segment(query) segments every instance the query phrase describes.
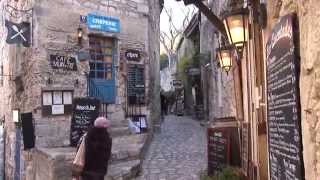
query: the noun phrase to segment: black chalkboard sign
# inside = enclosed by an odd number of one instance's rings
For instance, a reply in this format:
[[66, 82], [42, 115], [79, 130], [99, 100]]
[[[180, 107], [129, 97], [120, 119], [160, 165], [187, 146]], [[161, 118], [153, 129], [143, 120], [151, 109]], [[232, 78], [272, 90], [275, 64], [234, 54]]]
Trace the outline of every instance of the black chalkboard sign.
[[127, 88], [128, 104], [132, 105], [139, 104], [144, 104], [145, 100], [145, 83], [144, 70], [144, 66], [138, 65], [128, 65], [127, 80]]
[[217, 174], [222, 171], [223, 168], [229, 164], [230, 160], [230, 135], [227, 130], [226, 130], [222, 128], [208, 128], [208, 175], [212, 176]]
[[24, 150], [26, 150], [31, 149], [35, 147], [35, 139], [34, 126], [33, 117], [32, 113], [22, 113], [21, 116], [21, 121], [23, 137]]
[[140, 61], [141, 57], [140, 51], [131, 49], [128, 49], [127, 51], [126, 49], [125, 56], [128, 61], [136, 61], [136, 62]]
[[267, 114], [268, 118], [268, 131], [270, 180], [288, 179], [303, 180], [304, 178], [304, 171], [302, 155], [301, 122], [299, 92], [299, 52], [297, 48], [299, 36], [295, 30], [298, 30], [296, 20], [296, 15], [291, 14], [283, 17], [280, 20], [274, 27], [267, 44], [267, 84], [268, 106], [268, 110]]
[[73, 114], [71, 122], [70, 140], [71, 146], [75, 146], [79, 143], [78, 142], [82, 135], [86, 132], [89, 127], [93, 125], [95, 119], [98, 117], [99, 113], [100, 105], [100, 101], [96, 99], [92, 98], [75, 98], [73, 101]]
[[75, 57], [59, 55], [50, 55], [50, 63], [52, 68], [55, 69], [59, 69], [71, 71], [77, 71], [77, 66]]

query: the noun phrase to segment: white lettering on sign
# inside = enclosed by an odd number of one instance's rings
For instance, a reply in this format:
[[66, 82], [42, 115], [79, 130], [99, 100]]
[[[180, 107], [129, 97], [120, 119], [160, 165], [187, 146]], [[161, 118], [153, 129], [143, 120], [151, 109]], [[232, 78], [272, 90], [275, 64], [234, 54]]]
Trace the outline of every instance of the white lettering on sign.
[[56, 55], [50, 55], [51, 66], [56, 69], [61, 69], [75, 71], [77, 70], [76, 62], [75, 58], [70, 56]]
[[88, 105], [83, 106], [79, 105], [77, 105], [76, 108], [76, 110], [82, 110], [95, 111], [96, 110], [96, 106]]
[[92, 22], [96, 24], [105, 25], [116, 27], [117, 26], [116, 22], [111, 21], [109, 20], [103, 19], [93, 18]]
[[125, 55], [127, 55], [127, 57], [132, 58], [138, 58], [139, 56], [139, 54], [131, 52], [129, 52]]

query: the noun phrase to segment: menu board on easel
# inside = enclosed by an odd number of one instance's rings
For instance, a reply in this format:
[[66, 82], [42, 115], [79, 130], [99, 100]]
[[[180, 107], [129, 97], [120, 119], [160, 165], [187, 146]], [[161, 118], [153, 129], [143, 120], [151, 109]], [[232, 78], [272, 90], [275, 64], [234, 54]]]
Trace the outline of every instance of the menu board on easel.
[[299, 36], [296, 33], [296, 15], [290, 14], [281, 18], [279, 22], [274, 27], [267, 44], [267, 80], [268, 110], [267, 114], [268, 120], [268, 131], [270, 180], [288, 179], [303, 180], [304, 178], [304, 168], [302, 154], [301, 121], [299, 93], [299, 52], [297, 48]]
[[227, 130], [226, 130], [222, 128], [208, 128], [208, 175], [215, 175], [220, 172], [221, 172], [224, 167], [229, 164], [230, 156], [230, 135]]
[[92, 98], [75, 98], [73, 101], [73, 114], [71, 122], [70, 139], [71, 146], [76, 146], [78, 143], [83, 134], [87, 131], [89, 127], [93, 125], [95, 119], [98, 117], [100, 108], [100, 102], [98, 99]]

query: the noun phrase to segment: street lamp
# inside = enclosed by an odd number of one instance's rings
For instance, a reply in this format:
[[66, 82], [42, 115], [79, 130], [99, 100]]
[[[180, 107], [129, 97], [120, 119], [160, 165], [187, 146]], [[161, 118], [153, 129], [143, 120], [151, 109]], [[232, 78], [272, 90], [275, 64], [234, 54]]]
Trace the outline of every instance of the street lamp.
[[228, 39], [230, 44], [234, 45], [239, 53], [242, 53], [244, 47], [246, 42], [247, 42], [249, 34], [248, 29], [248, 23], [249, 13], [248, 9], [241, 8], [241, 9], [232, 10], [231, 12], [225, 13], [223, 20], [224, 25], [227, 32]]
[[226, 46], [222, 47], [216, 49], [217, 57], [218, 62], [219, 60], [220, 67], [226, 71], [227, 73], [228, 75], [228, 73], [232, 67], [233, 50], [232, 46]]

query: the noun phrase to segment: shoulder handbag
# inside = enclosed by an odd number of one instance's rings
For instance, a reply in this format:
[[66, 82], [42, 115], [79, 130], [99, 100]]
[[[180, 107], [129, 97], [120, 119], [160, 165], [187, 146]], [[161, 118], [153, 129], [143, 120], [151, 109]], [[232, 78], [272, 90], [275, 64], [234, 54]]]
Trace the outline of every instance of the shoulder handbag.
[[79, 177], [81, 174], [83, 170], [85, 163], [85, 138], [86, 140], [85, 136], [83, 137], [77, 152], [76, 153], [74, 160], [72, 163], [72, 175], [76, 177]]

